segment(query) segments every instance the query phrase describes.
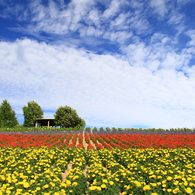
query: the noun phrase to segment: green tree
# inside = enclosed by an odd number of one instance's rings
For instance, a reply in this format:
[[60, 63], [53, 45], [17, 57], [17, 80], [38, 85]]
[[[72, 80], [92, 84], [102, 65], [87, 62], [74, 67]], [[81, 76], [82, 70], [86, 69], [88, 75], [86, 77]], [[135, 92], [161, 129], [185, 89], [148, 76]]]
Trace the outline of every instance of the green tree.
[[11, 106], [6, 99], [4, 100], [3, 101], [0, 107], [0, 127], [13, 127], [19, 124], [17, 120], [15, 112], [11, 107]]
[[55, 119], [55, 124], [60, 126], [68, 128], [71, 127], [82, 127], [86, 124], [84, 120], [78, 116], [77, 111], [72, 108], [68, 106], [63, 106], [65, 107], [60, 106], [62, 107], [59, 107], [54, 115]]
[[27, 126], [33, 126], [36, 119], [39, 118], [43, 118], [43, 115], [44, 113], [42, 109], [39, 105], [39, 104], [33, 101], [31, 101], [27, 103], [28, 105], [29, 106], [24, 106], [23, 109], [24, 120], [24, 124], [22, 125]]

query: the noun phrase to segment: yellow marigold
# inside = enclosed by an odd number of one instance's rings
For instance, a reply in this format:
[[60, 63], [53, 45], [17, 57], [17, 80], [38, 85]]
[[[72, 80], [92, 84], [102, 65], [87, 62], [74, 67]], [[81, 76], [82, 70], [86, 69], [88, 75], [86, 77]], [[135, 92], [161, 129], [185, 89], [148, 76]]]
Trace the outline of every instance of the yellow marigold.
[[49, 185], [47, 184], [43, 186], [43, 189], [45, 189], [49, 188]]
[[71, 181], [69, 180], [67, 180], [65, 181], [67, 185], [71, 185]]
[[79, 184], [77, 182], [73, 182], [72, 185], [73, 186], [77, 186]]
[[64, 183], [61, 183], [61, 187], [66, 187], [68, 186]]
[[133, 182], [135, 183], [137, 187], [141, 187], [141, 183], [137, 181]]
[[73, 177], [73, 180], [75, 180], [79, 178], [79, 176], [77, 175]]
[[102, 183], [108, 183], [108, 180], [106, 179], [101, 180], [104, 182]]
[[114, 182], [112, 181], [109, 182], [110, 185], [114, 185]]
[[131, 189], [131, 186], [129, 185], [124, 187], [128, 190]]
[[91, 186], [90, 185], [89, 190], [92, 190], [93, 191], [94, 189], [95, 191], [97, 186]]
[[148, 177], [150, 178], [154, 178], [155, 180], [156, 176], [157, 175], [152, 175]]
[[172, 192], [174, 194], [176, 194], [180, 191], [179, 188], [175, 188]]
[[150, 183], [150, 185], [154, 187], [158, 185], [155, 183]]
[[24, 188], [28, 188], [30, 185], [28, 182], [24, 182], [23, 185]]
[[150, 185], [145, 185], [143, 188], [144, 191], [147, 191], [151, 189]]
[[60, 193], [56, 192], [55, 191], [54, 195], [60, 195]]
[[151, 193], [151, 195], [158, 195], [158, 193]]
[[101, 191], [101, 187], [97, 186], [96, 189], [99, 191]]
[[185, 192], [188, 194], [190, 194], [194, 191], [189, 187], [185, 189]]
[[101, 188], [107, 188], [107, 187], [104, 183], [103, 185], [102, 183]]
[[167, 189], [167, 192], [172, 192], [172, 189]]
[[168, 176], [167, 179], [169, 181], [171, 181], [173, 178], [170, 176]]

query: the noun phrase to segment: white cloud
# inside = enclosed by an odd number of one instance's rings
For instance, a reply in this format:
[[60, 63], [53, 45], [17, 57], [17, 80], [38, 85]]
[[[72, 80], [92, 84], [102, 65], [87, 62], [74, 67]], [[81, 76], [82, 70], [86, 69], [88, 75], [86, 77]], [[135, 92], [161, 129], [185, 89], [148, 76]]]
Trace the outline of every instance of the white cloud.
[[173, 25], [177, 25], [182, 23], [184, 18], [184, 14], [179, 13], [179, 12], [174, 10], [174, 12], [173, 10], [168, 21], [168, 23]]
[[[192, 117], [187, 117], [188, 113], [194, 114], [195, 106], [194, 79], [185, 77], [185, 75], [173, 70], [160, 69], [153, 74], [151, 70], [142, 65], [138, 66], [129, 66], [127, 61], [122, 60], [122, 58], [109, 55], [98, 55], [60, 45], [56, 46], [26, 39], [11, 43], [0, 42], [0, 54], [1, 67], [0, 72], [1, 76], [0, 81], [3, 92], [1, 99], [7, 98], [17, 110], [18, 115], [22, 113], [18, 107], [22, 108], [29, 101], [33, 100], [37, 102], [42, 106], [44, 110], [54, 110], [63, 105], [68, 105], [77, 110], [79, 115], [85, 119], [88, 125], [93, 125], [94, 123], [106, 126], [125, 126], [142, 125], [159, 128], [160, 127], [166, 128], [187, 126], [191, 128], [193, 125], [193, 121]], [[134, 57], [135, 64], [141, 64], [147, 57], [148, 50], [142, 43], [137, 47], [131, 49], [136, 50]], [[45, 115], [50, 118], [54, 116], [50, 111]]]
[[120, 5], [121, 5], [119, 1], [117, 0], [112, 0], [109, 6], [109, 8], [104, 11], [103, 16], [104, 18], [108, 19], [116, 15], [120, 10]]
[[167, 8], [166, 4], [167, 0], [162, 0], [164, 1], [160, 0], [151, 0], [150, 3], [150, 5], [153, 9], [156, 14], [159, 15], [160, 18], [163, 19], [164, 19], [165, 15], [167, 12], [168, 11]]
[[194, 48], [195, 44], [195, 30], [190, 30], [185, 33], [190, 37], [191, 40], [188, 42], [188, 46], [193, 46]]
[[89, 19], [88, 23], [90, 24], [94, 24], [95, 26], [100, 27], [100, 16], [98, 15], [100, 15], [98, 10], [96, 9], [91, 10], [88, 14], [88, 21]]

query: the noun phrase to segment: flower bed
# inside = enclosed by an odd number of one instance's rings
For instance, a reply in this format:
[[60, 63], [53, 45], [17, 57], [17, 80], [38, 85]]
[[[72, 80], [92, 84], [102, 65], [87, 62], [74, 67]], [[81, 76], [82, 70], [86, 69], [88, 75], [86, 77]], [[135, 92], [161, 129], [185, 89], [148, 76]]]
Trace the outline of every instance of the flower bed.
[[[75, 148], [48, 148], [43, 146], [39, 148], [29, 148], [25, 149], [19, 148], [0, 148], [1, 159], [0, 174], [0, 194], [39, 194], [72, 195], [81, 194], [98, 195], [140, 194], [152, 195], [157, 194], [193, 194], [195, 191], [195, 166], [193, 162], [195, 155], [195, 150], [188, 148], [184, 149], [180, 148], [176, 149], [132, 149], [121, 150], [116, 148], [111, 150], [106, 149], [98, 150], [87, 150]], [[66, 175], [64, 175], [70, 162], [71, 166]]]
[[78, 134], [55, 135], [45, 134], [38, 135], [18, 134], [2, 134], [0, 137], [0, 195], [8, 194], [25, 195], [35, 194], [40, 195], [79, 195], [122, 195], [131, 194], [138, 195], [143, 194], [147, 195], [168, 194], [176, 194], [180, 195], [187, 194], [195, 194], [195, 166], [194, 162], [195, 156], [195, 135], [164, 135], [122, 134], [99, 134], [95, 135], [90, 133], [84, 134], [83, 132]]
[[45, 146], [50, 148], [53, 147], [63, 148], [64, 147], [73, 147], [84, 148], [83, 140], [86, 144], [88, 149], [100, 149], [105, 148], [109, 149], [116, 148], [124, 149], [129, 148], [156, 148], [154, 149], [163, 148], [184, 148], [186, 147], [195, 148], [195, 135], [144, 135], [140, 134], [136, 135], [126, 134], [102, 134], [98, 135], [86, 134], [79, 134], [57, 135], [37, 135], [15, 134], [2, 134], [0, 137], [0, 147], [20, 147], [24, 148], [31, 147], [38, 147]]

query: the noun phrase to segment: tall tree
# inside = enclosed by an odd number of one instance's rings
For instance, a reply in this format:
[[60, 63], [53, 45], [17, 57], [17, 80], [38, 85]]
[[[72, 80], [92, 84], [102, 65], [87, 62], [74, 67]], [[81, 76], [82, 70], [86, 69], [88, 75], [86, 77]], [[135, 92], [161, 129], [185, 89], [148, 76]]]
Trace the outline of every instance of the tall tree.
[[55, 118], [55, 124], [60, 126], [68, 128], [71, 127], [81, 127], [85, 125], [85, 121], [81, 118], [78, 115], [76, 111], [72, 108], [68, 106], [63, 106], [65, 107], [59, 107], [56, 112], [54, 116]]
[[15, 112], [11, 107], [11, 106], [6, 99], [4, 100], [3, 101], [0, 107], [0, 127], [13, 127], [19, 124], [17, 120]]
[[36, 119], [39, 118], [43, 118], [43, 115], [44, 113], [42, 109], [39, 105], [39, 104], [33, 101], [31, 101], [27, 103], [28, 105], [29, 106], [24, 106], [23, 108], [24, 122], [24, 126], [33, 126]]

